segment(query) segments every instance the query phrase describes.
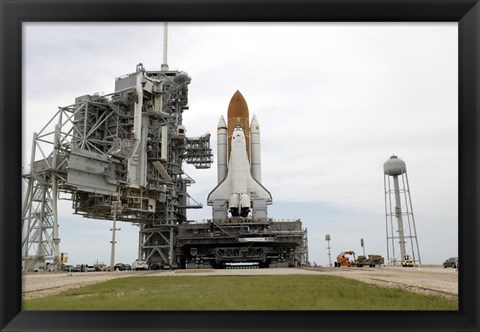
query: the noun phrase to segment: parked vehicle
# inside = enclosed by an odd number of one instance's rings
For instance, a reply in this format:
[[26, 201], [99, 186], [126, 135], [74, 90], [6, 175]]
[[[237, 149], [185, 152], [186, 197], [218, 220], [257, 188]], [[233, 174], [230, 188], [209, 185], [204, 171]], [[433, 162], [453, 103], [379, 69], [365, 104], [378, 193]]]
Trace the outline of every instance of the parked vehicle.
[[451, 257], [444, 261], [443, 266], [445, 268], [449, 267], [456, 268], [457, 268], [458, 264], [458, 257]]
[[42, 263], [37, 263], [37, 265], [36, 263], [32, 269], [31, 267], [31, 271], [36, 272], [44, 271], [46, 268], [46, 264]]
[[124, 271], [125, 269], [125, 264], [121, 263], [118, 263], [114, 265], [114, 271]]
[[[355, 252], [353, 251], [343, 251], [345, 252], [341, 252], [337, 257], [337, 261], [333, 263], [335, 267], [347, 266], [348, 267], [355, 266], [355, 259], [356, 261]], [[350, 260], [349, 255], [353, 256], [353, 260]]]
[[101, 263], [97, 263], [93, 265], [95, 269], [95, 271], [107, 271], [108, 269], [106, 265], [107, 264]]
[[82, 270], [82, 266], [80, 264], [76, 264], [78, 265], [72, 267], [71, 272], [81, 272]]
[[131, 265], [129, 264], [124, 264], [125, 266], [125, 270], [127, 271], [131, 271], [132, 269]]
[[60, 270], [62, 271], [71, 272], [69, 271], [73, 270], [73, 266], [71, 265], [67, 265], [63, 264], [60, 266]]
[[368, 266], [371, 267], [380, 266], [384, 264], [384, 259], [381, 255], [371, 254], [367, 257], [362, 255], [363, 256], [358, 256], [357, 260], [355, 261], [355, 265], [358, 267]]
[[[340, 266], [353, 267], [353, 266], [360, 267], [367, 266], [372, 267], [379, 266], [384, 264], [384, 259], [381, 255], [371, 254], [367, 256], [361, 255], [357, 258], [354, 251], [345, 251], [340, 253], [337, 257], [336, 262], [334, 262], [334, 267], [342, 267]], [[353, 257], [353, 260], [350, 258]]]
[[145, 261], [136, 259], [132, 264], [132, 269], [135, 270], [146, 270], [148, 269], [148, 265]]
[[90, 265], [89, 264], [86, 268], [86, 271], [89, 272], [95, 272], [96, 270], [94, 266]]
[[159, 263], [153, 262], [155, 263], [151, 263], [149, 266], [149, 269], [152, 270], [157, 270], [161, 269], [161, 265]]
[[404, 267], [414, 267], [414, 263], [411, 256], [409, 255], [405, 255], [404, 259], [401, 263], [401, 266]]

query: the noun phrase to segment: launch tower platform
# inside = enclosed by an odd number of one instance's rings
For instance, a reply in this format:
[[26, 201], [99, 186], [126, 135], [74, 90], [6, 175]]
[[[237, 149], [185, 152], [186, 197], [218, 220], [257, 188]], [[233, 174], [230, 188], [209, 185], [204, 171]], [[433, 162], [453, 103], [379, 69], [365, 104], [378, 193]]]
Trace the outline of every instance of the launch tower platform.
[[202, 268], [206, 267], [223, 268], [238, 266], [277, 267], [296, 267], [305, 265], [308, 260], [307, 241], [307, 230], [302, 228], [301, 220], [276, 220], [270, 219], [263, 221], [255, 221], [245, 218], [230, 218], [227, 222], [222, 222], [211, 220], [200, 223], [179, 225], [177, 237], [177, 258], [182, 268]]

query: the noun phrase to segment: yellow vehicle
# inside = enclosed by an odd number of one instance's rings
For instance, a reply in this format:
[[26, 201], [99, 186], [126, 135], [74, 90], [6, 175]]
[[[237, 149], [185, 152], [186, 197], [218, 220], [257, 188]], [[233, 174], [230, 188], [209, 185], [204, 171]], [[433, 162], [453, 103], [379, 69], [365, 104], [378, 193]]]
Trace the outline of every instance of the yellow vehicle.
[[403, 268], [404, 267], [413, 267], [414, 265], [413, 261], [410, 255], [405, 255], [404, 259], [401, 264]]

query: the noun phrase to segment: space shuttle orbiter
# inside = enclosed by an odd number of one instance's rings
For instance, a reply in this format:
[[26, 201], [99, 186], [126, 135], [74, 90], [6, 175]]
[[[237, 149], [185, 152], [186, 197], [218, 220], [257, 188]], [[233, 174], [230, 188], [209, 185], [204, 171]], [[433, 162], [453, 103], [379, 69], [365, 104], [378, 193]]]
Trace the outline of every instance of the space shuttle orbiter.
[[229, 211], [233, 217], [247, 217], [255, 201], [263, 201], [267, 204], [272, 204], [272, 197], [269, 191], [261, 185], [260, 130], [255, 114], [249, 126], [249, 113], [247, 104], [241, 93], [237, 90], [231, 99], [228, 109], [227, 124], [222, 115], [219, 121], [217, 131], [218, 177], [218, 184], [208, 196], [207, 201], [208, 205], [212, 205], [216, 201], [222, 201], [227, 202]]

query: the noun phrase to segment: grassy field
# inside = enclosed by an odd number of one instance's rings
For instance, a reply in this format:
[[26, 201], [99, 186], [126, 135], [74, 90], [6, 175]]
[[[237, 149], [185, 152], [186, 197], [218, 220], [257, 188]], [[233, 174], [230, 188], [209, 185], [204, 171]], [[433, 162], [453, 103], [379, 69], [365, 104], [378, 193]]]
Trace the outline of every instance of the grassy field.
[[421, 295], [397, 289], [379, 287], [335, 276], [289, 275], [280, 275], [276, 276], [175, 276], [153, 277], [132, 277], [116, 279], [94, 285], [69, 290], [56, 295], [24, 301], [22, 310], [458, 310], [458, 301], [434, 296]]

